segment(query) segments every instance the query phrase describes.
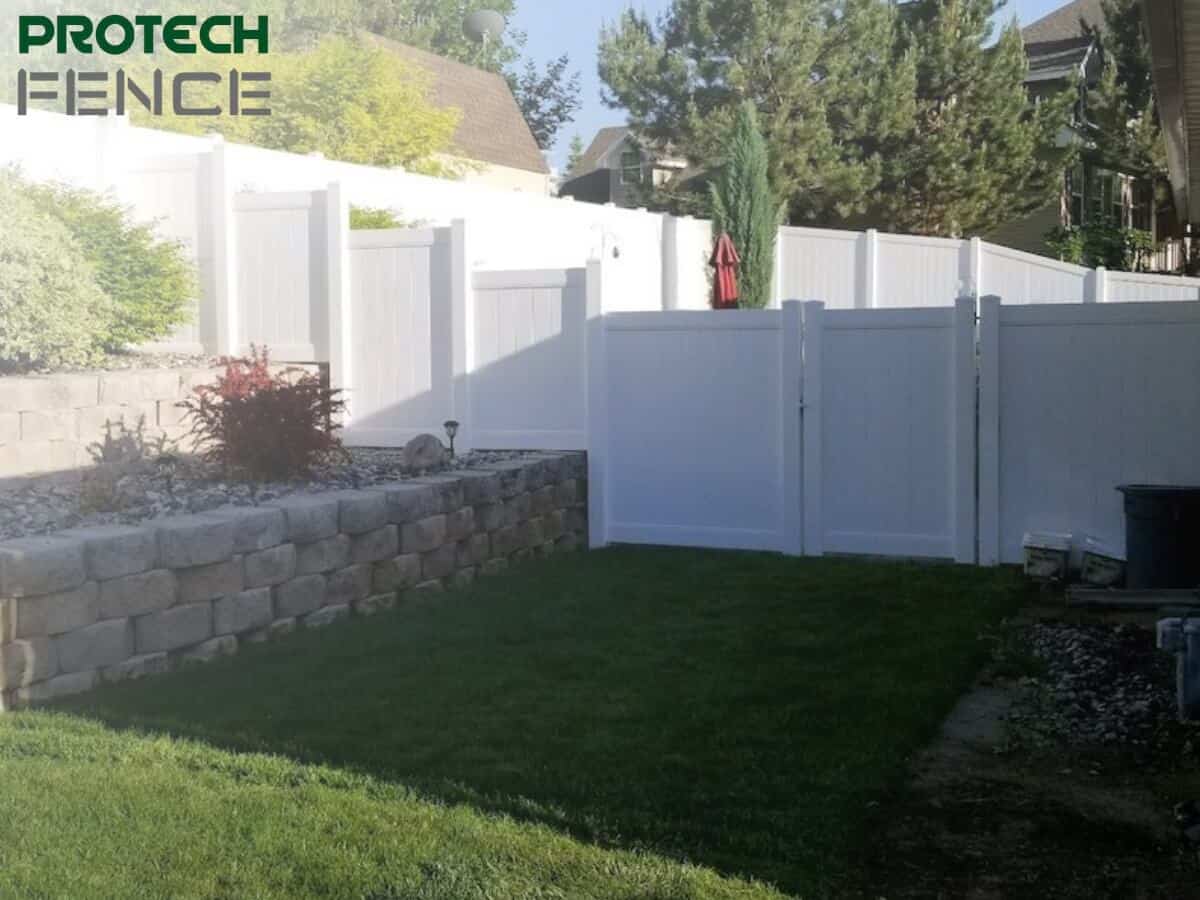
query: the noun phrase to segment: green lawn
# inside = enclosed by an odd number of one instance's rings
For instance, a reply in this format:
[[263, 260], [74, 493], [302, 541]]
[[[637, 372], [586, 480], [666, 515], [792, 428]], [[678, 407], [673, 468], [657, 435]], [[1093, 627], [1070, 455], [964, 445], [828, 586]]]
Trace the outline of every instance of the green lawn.
[[1018, 602], [1020, 580], [1010, 571], [662, 549], [617, 549], [540, 561], [430, 603], [293, 637], [209, 666], [86, 695], [54, 711], [0, 716], [0, 897], [399, 898], [761, 898], [842, 893], [872, 805], [896, 787], [908, 754], [927, 740], [972, 674], [985, 648], [978, 635]]

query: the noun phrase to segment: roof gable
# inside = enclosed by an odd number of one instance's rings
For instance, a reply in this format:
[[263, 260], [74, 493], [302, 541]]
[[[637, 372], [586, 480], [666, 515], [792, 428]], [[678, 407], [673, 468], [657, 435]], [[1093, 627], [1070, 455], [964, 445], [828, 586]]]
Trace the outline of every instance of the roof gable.
[[376, 35], [366, 34], [368, 40], [428, 73], [430, 77], [430, 101], [439, 108], [458, 108], [462, 114], [454, 136], [455, 154], [470, 160], [544, 174], [549, 174], [548, 165], [506, 81], [503, 76]]
[[1105, 20], [1101, 0], [1076, 0], [1051, 12], [1022, 29], [1022, 38], [1027, 45], [1048, 42], [1055, 42], [1081, 38], [1083, 35], [1082, 22], [1093, 28], [1104, 28]]

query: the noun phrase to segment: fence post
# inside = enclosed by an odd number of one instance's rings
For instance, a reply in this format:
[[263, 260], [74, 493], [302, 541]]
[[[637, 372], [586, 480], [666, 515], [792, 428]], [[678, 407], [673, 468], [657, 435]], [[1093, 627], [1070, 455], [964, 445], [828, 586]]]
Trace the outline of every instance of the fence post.
[[352, 422], [354, 409], [353, 345], [349, 245], [349, 205], [340, 183], [330, 183], [325, 193], [326, 257], [327, 341], [330, 383], [332, 387], [345, 390], [347, 406], [343, 425]]
[[235, 196], [227, 146], [221, 136], [213, 136], [210, 158], [210, 171], [211, 181], [209, 194], [211, 205], [210, 221], [213, 265], [211, 308], [210, 316], [201, 315], [202, 339], [207, 349], [220, 355], [235, 356], [239, 350], [239, 308], [237, 266], [237, 228], [235, 208]]
[[608, 489], [606, 477], [608, 446], [607, 371], [605, 320], [603, 312], [604, 260], [592, 260], [586, 265], [586, 385], [589, 547], [596, 548], [607, 546], [608, 504]]
[[978, 236], [970, 238], [969, 246], [969, 276], [970, 284], [968, 294], [976, 303], [983, 294], [983, 242]]
[[824, 554], [823, 545], [822, 398], [823, 321], [824, 303], [819, 301], [804, 302], [802, 310], [803, 374], [802, 445], [803, 449], [802, 502], [803, 506], [802, 545], [805, 556], [820, 556]]
[[1087, 301], [1098, 303], [1103, 303], [1108, 302], [1108, 276], [1106, 267], [1100, 266], [1094, 270], [1093, 290]]
[[476, 344], [474, 330], [475, 321], [473, 272], [468, 225], [464, 219], [456, 219], [451, 222], [450, 274], [451, 308], [452, 417], [461, 423], [457, 446], [464, 452], [473, 448], [473, 426], [470, 402], [470, 379], [475, 363]]
[[803, 554], [802, 483], [802, 411], [803, 395], [801, 386], [802, 374], [802, 310], [799, 301], [790, 300], [782, 302], [781, 329], [781, 424], [783, 437], [782, 444], [780, 481], [782, 489], [783, 514], [782, 519], [782, 553], [798, 556]]
[[857, 299], [857, 308], [874, 309], [878, 304], [878, 233], [876, 229], [870, 228], [864, 234], [864, 269], [862, 287]]
[[[771, 308], [779, 308], [784, 300], [784, 250], [785, 244], [783, 226], [777, 227], [774, 245], [774, 250], [771, 293], [772, 299]], [[714, 233], [714, 241], [719, 236]]]
[[662, 301], [661, 308], [665, 310], [673, 310], [678, 308], [679, 298], [679, 267], [680, 263], [678, 227], [678, 220], [670, 214], [662, 214]]
[[968, 564], [976, 562], [976, 536], [977, 520], [975, 486], [977, 453], [976, 420], [977, 387], [975, 333], [977, 298], [965, 297], [955, 301], [952, 342], [952, 392], [951, 405], [952, 441], [953, 541], [955, 562]]
[[1002, 308], [1000, 298], [993, 296], [983, 296], [980, 301], [979, 340], [978, 464], [979, 565], [998, 566], [1001, 556], [1000, 513], [999, 503], [1000, 493], [1000, 320]]

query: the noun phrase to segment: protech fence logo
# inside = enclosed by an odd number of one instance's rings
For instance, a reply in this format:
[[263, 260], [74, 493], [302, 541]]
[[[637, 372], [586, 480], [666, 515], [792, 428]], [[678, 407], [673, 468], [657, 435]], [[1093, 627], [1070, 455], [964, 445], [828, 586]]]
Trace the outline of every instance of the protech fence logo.
[[[59, 103], [68, 116], [107, 116], [110, 109], [123, 116], [131, 107], [139, 107], [156, 116], [167, 114], [196, 117], [271, 115], [265, 101], [270, 100], [269, 71], [183, 71], [167, 76], [161, 68], [136, 77], [123, 69], [83, 71], [70, 68], [63, 71], [37, 71], [21, 67], [17, 75], [18, 115], [27, 115], [30, 101], [51, 101]], [[149, 55], [165, 52], [181, 56], [196, 55], [202, 50], [213, 55], [269, 54], [269, 17], [213, 16], [201, 20], [197, 16], [109, 15], [97, 20], [77, 15], [56, 16], [19, 15], [18, 50], [22, 57], [47, 47], [57, 54]], [[200, 86], [208, 85], [204, 103], [193, 98]], [[219, 94], [224, 103], [212, 103], [214, 94]]]

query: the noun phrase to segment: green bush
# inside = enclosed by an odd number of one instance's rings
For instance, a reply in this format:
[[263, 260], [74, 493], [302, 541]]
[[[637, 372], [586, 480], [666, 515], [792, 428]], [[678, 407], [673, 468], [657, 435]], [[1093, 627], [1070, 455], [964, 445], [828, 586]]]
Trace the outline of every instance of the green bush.
[[28, 185], [27, 189], [39, 207], [65, 227], [92, 264], [97, 283], [113, 302], [111, 318], [94, 337], [102, 349], [113, 352], [165, 336], [188, 320], [198, 287], [195, 270], [180, 243], [160, 239], [149, 226], [133, 223], [125, 208], [103, 195], [58, 185]]
[[1045, 234], [1046, 245], [1062, 260], [1091, 267], [1103, 266], [1113, 271], [1136, 271], [1145, 268], [1148, 257], [1154, 248], [1153, 236], [1147, 231], [1123, 227], [1109, 219], [1080, 226], [1057, 226]]
[[0, 368], [52, 367], [85, 365], [96, 360], [98, 348], [95, 338], [112, 318], [112, 303], [97, 283], [94, 268], [63, 222], [45, 214], [22, 181], [11, 171], [0, 170]]
[[408, 223], [398, 217], [392, 209], [352, 206], [350, 212], [350, 229], [355, 230], [372, 230], [393, 229], [410, 227]]

